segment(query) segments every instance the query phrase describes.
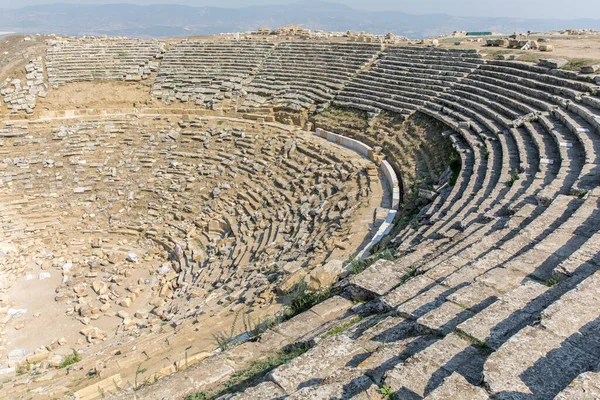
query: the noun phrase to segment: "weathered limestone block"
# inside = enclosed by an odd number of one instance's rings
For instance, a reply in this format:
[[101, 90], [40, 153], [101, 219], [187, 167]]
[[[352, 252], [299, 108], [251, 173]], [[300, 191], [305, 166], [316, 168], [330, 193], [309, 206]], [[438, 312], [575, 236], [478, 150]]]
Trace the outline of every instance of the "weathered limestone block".
[[450, 334], [443, 339], [436, 342], [397, 366], [386, 374], [385, 385], [394, 388], [398, 397], [417, 398], [413, 395], [426, 396], [431, 391], [442, 384], [443, 379], [456, 371], [467, 377], [472, 382], [480, 382], [480, 365], [483, 361], [483, 356], [472, 345], [469, 341], [461, 338], [454, 334]]
[[502, 393], [514, 393], [514, 396], [534, 396], [538, 398], [552, 398], [571, 382], [576, 376], [592, 367], [598, 361], [594, 356], [564, 341], [564, 339], [539, 326], [537, 327], [526, 327], [510, 339], [488, 358], [484, 365], [484, 371], [485, 381], [493, 395], [498, 395]]
[[346, 399], [367, 400], [378, 399], [380, 395], [378, 386], [368, 377], [362, 374], [362, 370], [351, 368], [343, 368], [336, 371], [326, 378], [325, 383], [313, 386], [303, 388], [286, 398], [292, 400], [315, 399]]
[[592, 400], [600, 399], [600, 372], [587, 372], [580, 375], [576, 378], [562, 391], [554, 398], [557, 400], [569, 400], [573, 399]]
[[276, 384], [272, 382], [268, 381], [247, 389], [242, 393], [236, 395], [228, 399], [231, 400], [244, 400], [267, 399], [282, 397], [285, 397], [285, 393], [281, 387]]
[[289, 394], [293, 393], [300, 389], [318, 384], [331, 374], [334, 371], [347, 365], [354, 357], [367, 352], [354, 341], [346, 336], [342, 335], [334, 335], [322, 341], [314, 348], [297, 358], [277, 368], [270, 373], [270, 379], [279, 385]]
[[384, 260], [379, 260], [358, 274], [350, 278], [349, 285], [346, 289], [353, 298], [361, 300], [371, 299], [385, 294], [394, 288], [408, 272], [409, 268], [398, 264], [392, 261]]
[[599, 69], [600, 71], [600, 64], [593, 64], [595, 65], [585, 66], [581, 68], [581, 73], [588, 74], [596, 73]]

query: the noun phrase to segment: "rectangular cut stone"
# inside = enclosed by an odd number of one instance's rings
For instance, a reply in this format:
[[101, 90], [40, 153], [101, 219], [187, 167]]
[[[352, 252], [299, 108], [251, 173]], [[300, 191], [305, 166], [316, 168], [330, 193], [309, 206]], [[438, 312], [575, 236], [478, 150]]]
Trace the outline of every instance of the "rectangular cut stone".
[[447, 260], [440, 263], [434, 267], [428, 270], [424, 275], [431, 279], [436, 281], [441, 282], [453, 273], [458, 269], [451, 260]]
[[414, 336], [416, 332], [416, 326], [415, 322], [401, 317], [395, 317], [389, 316], [361, 333], [359, 337], [356, 339], [361, 346], [369, 351], [374, 351], [383, 345], [403, 340]]
[[409, 318], [417, 318], [433, 309], [439, 307], [444, 301], [446, 297], [452, 291], [447, 287], [439, 284], [415, 296], [409, 300], [401, 304], [396, 308], [398, 315]]
[[558, 394], [555, 399], [558, 400], [587, 399], [591, 400], [600, 399], [600, 372], [587, 372], [580, 375], [570, 383], [568, 387]]
[[422, 291], [426, 290], [438, 284], [424, 275], [420, 275], [409, 280], [386, 295], [382, 299], [383, 303], [390, 308], [394, 308], [413, 297]]
[[281, 387], [270, 381], [262, 383], [258, 385], [247, 389], [242, 393], [238, 394], [231, 398], [231, 400], [245, 400], [264, 399], [271, 398], [284, 397], [285, 393]]
[[526, 323], [534, 318], [534, 314], [544, 305], [543, 301], [536, 302], [537, 297], [541, 299], [543, 294], [549, 289], [548, 287], [532, 281], [529, 281], [508, 293], [499, 300], [468, 320], [458, 325], [458, 329], [496, 349], [509, 338], [512, 333]]
[[434, 331], [444, 334], [450, 333], [459, 324], [475, 315], [472, 311], [466, 309], [452, 302], [446, 301], [440, 306], [430, 311], [426, 314], [417, 319], [417, 324], [418, 323]]
[[[386, 375], [385, 385], [391, 387], [396, 393], [396, 398], [402, 398], [415, 399], [428, 395], [430, 391], [441, 385], [444, 378], [450, 375], [455, 371], [462, 369], [461, 374], [476, 375], [468, 365], [478, 358], [476, 349], [472, 347], [470, 342], [460, 338], [454, 334], [450, 334], [443, 339], [434, 343], [412, 357], [405, 362], [398, 365]], [[472, 379], [479, 379], [473, 375]]]
[[488, 306], [496, 301], [501, 295], [501, 293], [490, 287], [480, 282], [474, 282], [472, 284], [459, 289], [447, 297], [447, 300], [451, 301], [463, 307], [474, 311], [478, 311]]
[[525, 328], [511, 338], [496, 351], [489, 356], [484, 366], [484, 377], [492, 395], [498, 395], [502, 393], [512, 393], [514, 397], [552, 398], [571, 382], [580, 373], [588, 370], [597, 364], [597, 359], [593, 356], [564, 341], [564, 339], [539, 326]]
[[444, 379], [443, 383], [426, 397], [425, 400], [446, 400], [450, 399], [457, 400], [486, 400], [490, 398], [482, 388], [472, 385], [461, 375], [456, 372]]
[[541, 317], [541, 326], [559, 337], [584, 350], [600, 357], [600, 320], [598, 316], [600, 308], [600, 272], [596, 272], [543, 311]]
[[278, 325], [272, 330], [275, 332], [289, 338], [297, 339], [320, 327], [323, 323], [323, 319], [313, 311], [309, 310], [298, 315], [289, 320]]
[[394, 288], [408, 272], [408, 268], [404, 266], [394, 262], [386, 260], [379, 260], [357, 275], [353, 276], [347, 289], [352, 294], [353, 298], [362, 299], [368, 299], [384, 295]]
[[120, 386], [122, 383], [122, 379], [120, 374], [117, 374], [102, 380], [92, 385], [86, 387], [77, 391], [78, 398], [83, 399], [89, 399], [87, 400], [96, 399], [102, 397], [101, 393], [109, 394], [114, 393], [120, 390]]
[[442, 281], [443, 284], [448, 287], [456, 288], [472, 282], [479, 276], [497, 266], [500, 261], [491, 259], [486, 257], [473, 262], [464, 266]]
[[523, 272], [500, 267], [499, 268], [495, 268], [489, 271], [477, 278], [477, 281], [487, 286], [494, 288], [497, 292], [504, 293], [509, 291], [519, 286], [528, 274]]
[[325, 321], [330, 321], [334, 319], [338, 318], [345, 314], [354, 305], [351, 301], [340, 296], [335, 296], [318, 304], [311, 308], [311, 311], [318, 315]]
[[[379, 397], [379, 387], [368, 377], [362, 374], [362, 371], [350, 368], [344, 368], [336, 372], [326, 379], [326, 383], [303, 388], [286, 398], [286, 399], [291, 400], [318, 399], [343, 399], [370, 400], [375, 396]], [[343, 376], [337, 376], [339, 372]], [[271, 396], [263, 398], [274, 398]], [[355, 373], [348, 373], [349, 370]]]
[[351, 360], [356, 356], [366, 352], [363, 348], [359, 346], [356, 342], [344, 335], [334, 335], [320, 342], [317, 346], [306, 353], [277, 368], [270, 373], [270, 379], [276, 383], [284, 389], [286, 393], [291, 394], [305, 387], [311, 386], [319, 383], [334, 371], [345, 366]]
[[554, 268], [557, 266], [561, 259], [555, 255], [544, 250], [535, 247], [513, 260], [505, 264], [504, 267], [512, 271], [518, 271], [524, 274], [530, 274], [542, 280], [547, 280], [552, 276]]

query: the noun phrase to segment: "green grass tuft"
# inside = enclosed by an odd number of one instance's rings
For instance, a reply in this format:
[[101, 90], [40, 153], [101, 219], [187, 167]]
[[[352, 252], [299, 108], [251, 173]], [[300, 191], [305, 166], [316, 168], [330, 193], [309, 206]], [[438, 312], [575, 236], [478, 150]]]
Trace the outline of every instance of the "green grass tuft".
[[66, 355], [64, 356], [62, 361], [59, 366], [59, 368], [65, 368], [78, 362], [81, 360], [81, 357], [77, 351], [78, 350], [72, 349], [72, 354]]

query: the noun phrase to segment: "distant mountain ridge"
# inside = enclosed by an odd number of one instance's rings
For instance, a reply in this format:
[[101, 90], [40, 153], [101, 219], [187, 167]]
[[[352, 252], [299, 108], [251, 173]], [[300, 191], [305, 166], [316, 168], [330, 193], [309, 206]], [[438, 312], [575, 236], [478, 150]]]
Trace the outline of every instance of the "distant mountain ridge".
[[281, 5], [257, 6], [231, 9], [215, 7], [196, 7], [180, 5], [152, 5], [144, 6], [128, 4], [89, 5], [79, 4], [57, 4], [25, 7], [17, 9], [0, 9], [0, 31], [35, 34], [84, 35], [117, 35], [133, 37], [164, 37], [187, 36], [250, 31], [262, 27], [274, 28], [282, 25], [295, 24], [311, 29], [321, 29], [331, 31], [363, 31], [377, 34], [390, 32], [413, 38], [432, 37], [458, 30], [479, 31], [491, 31], [509, 33], [516, 31], [545, 31], [559, 29], [578, 29], [591, 28], [600, 30], [600, 19], [576, 19], [572, 20], [464, 17], [441, 14], [416, 15], [399, 12], [357, 10], [342, 4], [313, 0]]

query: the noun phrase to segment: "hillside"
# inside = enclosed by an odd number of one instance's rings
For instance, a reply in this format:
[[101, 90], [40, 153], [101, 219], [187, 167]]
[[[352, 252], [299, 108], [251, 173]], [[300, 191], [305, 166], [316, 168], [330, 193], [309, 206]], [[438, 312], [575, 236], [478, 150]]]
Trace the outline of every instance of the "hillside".
[[507, 33], [515, 31], [544, 31], [560, 29], [600, 28], [600, 20], [587, 19], [565, 20], [466, 17], [437, 14], [413, 15], [401, 12], [391, 12], [358, 10], [339, 4], [311, 0], [292, 4], [247, 7], [235, 9], [212, 7], [195, 7], [176, 5], [159, 5], [141, 6], [128, 4], [88, 5], [58, 4], [12, 9], [1, 9], [0, 31], [27, 33], [74, 35], [115, 35], [135, 37], [166, 37], [200, 35], [254, 30], [260, 27], [274, 27], [290, 24], [298, 24], [310, 29], [321, 29], [331, 31], [355, 30], [381, 34], [389, 32], [414, 38], [430, 37], [449, 33], [455, 30], [479, 31], [484, 30]]

